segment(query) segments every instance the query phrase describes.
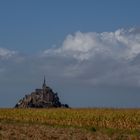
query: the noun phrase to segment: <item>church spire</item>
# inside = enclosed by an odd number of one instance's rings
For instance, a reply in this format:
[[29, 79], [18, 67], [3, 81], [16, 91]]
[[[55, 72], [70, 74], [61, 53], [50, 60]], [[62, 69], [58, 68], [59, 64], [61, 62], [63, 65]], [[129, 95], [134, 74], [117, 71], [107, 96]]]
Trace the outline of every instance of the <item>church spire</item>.
[[44, 81], [42, 87], [43, 89], [46, 88], [46, 80], [44, 75]]

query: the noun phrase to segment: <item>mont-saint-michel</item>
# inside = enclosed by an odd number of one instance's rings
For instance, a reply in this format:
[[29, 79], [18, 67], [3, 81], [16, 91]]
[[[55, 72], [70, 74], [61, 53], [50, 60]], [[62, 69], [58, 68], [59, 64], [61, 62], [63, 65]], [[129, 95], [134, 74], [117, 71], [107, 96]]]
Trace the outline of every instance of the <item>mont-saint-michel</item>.
[[0, 140], [140, 140], [140, 0], [0, 0]]
[[41, 89], [36, 89], [35, 91], [28, 95], [25, 95], [25, 97], [19, 100], [19, 101], [15, 106], [15, 108], [68, 108], [70, 107], [66, 104], [62, 104], [59, 99], [58, 94], [59, 93], [55, 93], [50, 87], [46, 85], [46, 80], [44, 75], [44, 81]]

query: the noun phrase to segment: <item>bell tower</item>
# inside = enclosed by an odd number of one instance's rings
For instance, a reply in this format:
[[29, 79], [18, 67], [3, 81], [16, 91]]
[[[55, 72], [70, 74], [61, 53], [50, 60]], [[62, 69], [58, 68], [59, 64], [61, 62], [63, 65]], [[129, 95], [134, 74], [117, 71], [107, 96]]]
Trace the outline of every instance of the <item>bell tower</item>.
[[44, 75], [44, 83], [43, 81], [42, 89], [45, 89], [46, 87], [46, 80]]

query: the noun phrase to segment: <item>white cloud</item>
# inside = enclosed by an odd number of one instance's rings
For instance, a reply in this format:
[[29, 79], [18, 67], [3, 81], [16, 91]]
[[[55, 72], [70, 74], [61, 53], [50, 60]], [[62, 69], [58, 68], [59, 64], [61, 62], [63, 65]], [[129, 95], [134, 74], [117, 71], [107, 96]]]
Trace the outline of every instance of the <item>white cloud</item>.
[[31, 78], [37, 75], [47, 75], [48, 79], [52, 79], [56, 81], [66, 81], [69, 83], [76, 83], [81, 84], [79, 83], [95, 86], [136, 86], [140, 87], [140, 30], [133, 28], [127, 30], [123, 29], [119, 29], [114, 32], [106, 32], [100, 33], [92, 32], [86, 33], [76, 32], [75, 34], [67, 36], [60, 47], [56, 47], [50, 48], [41, 53], [41, 56], [36, 55], [28, 56], [23, 56], [15, 51], [11, 51], [7, 49], [1, 48], [0, 49], [0, 64], [3, 71], [3, 68], [6, 76], [9, 73], [15, 77], [18, 75], [18, 78], [22, 72], [23, 78], [27, 75], [32, 76]]
[[12, 51], [8, 49], [4, 48], [0, 48], [0, 59], [8, 59], [16, 55], [18, 53], [16, 51]]
[[[139, 64], [135, 65], [134, 63], [140, 61], [138, 56], [140, 56], [140, 32], [137, 28], [132, 28], [127, 30], [123, 29], [119, 29], [114, 32], [107, 32], [99, 33], [93, 32], [85, 33], [77, 32], [73, 35], [68, 35], [64, 41], [61, 47], [57, 48], [48, 49], [43, 52], [43, 56], [50, 61], [56, 61], [56, 63], [61, 64], [57, 68], [60, 72], [63, 71], [62, 75], [70, 77], [80, 81], [85, 81], [95, 85], [109, 85], [124, 86], [122, 85], [129, 86], [131, 85], [136, 86], [140, 86], [140, 74], [139, 70], [140, 66]], [[65, 63], [59, 62], [61, 61], [65, 61]], [[55, 69], [55, 66], [52, 67]]]
[[107, 32], [99, 33], [93, 32], [85, 33], [77, 32], [73, 35], [68, 35], [64, 41], [62, 46], [60, 48], [45, 50], [44, 53], [46, 55], [58, 55], [69, 56], [77, 59], [82, 61], [83, 60], [88, 60], [92, 58], [90, 57], [93, 57], [98, 54], [106, 55], [111, 57], [125, 59], [132, 59], [140, 53], [140, 32], [134, 33], [137, 30], [134, 28], [128, 30], [120, 29], [114, 32]]

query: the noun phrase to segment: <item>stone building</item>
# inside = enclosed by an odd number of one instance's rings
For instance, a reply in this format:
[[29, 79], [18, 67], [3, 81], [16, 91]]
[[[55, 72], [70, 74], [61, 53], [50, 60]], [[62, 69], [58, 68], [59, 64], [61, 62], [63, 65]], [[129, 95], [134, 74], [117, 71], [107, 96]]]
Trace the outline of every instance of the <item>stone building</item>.
[[46, 81], [44, 76], [44, 81], [41, 89], [36, 89], [35, 91], [28, 95], [24, 95], [26, 96], [22, 99], [20, 100], [19, 101], [15, 106], [15, 108], [42, 108], [57, 107], [63, 107], [68, 108], [68, 105], [66, 104], [61, 104], [61, 102], [59, 100], [58, 94], [53, 92], [53, 91], [50, 87], [46, 85]]

